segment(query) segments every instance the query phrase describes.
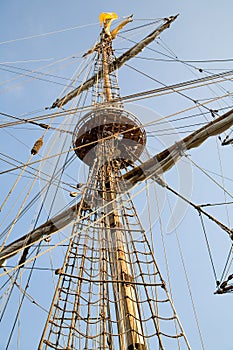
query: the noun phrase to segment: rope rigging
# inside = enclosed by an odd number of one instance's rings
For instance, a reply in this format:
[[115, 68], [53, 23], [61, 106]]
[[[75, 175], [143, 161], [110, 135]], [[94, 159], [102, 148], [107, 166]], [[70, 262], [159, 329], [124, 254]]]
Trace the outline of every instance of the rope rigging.
[[[12, 304], [16, 305], [6, 337], [6, 350], [14, 346], [14, 336], [22, 332], [21, 320], [25, 315], [24, 305], [33, 304], [45, 314], [44, 328], [38, 349], [132, 349], [148, 350], [154, 347], [161, 349], [192, 349], [175, 308], [176, 296], [172, 291], [172, 281], [158, 191], [158, 187], [185, 202], [198, 213], [205, 238], [217, 288], [216, 295], [233, 291], [233, 275], [230, 271], [232, 261], [232, 244], [221, 277], [218, 279], [213, 253], [208, 240], [205, 218], [227, 233], [230, 243], [233, 238], [231, 224], [208, 213], [208, 207], [231, 207], [232, 193], [226, 188], [225, 177], [220, 167], [221, 182], [216, 180], [209, 171], [200, 166], [184, 153], [188, 150], [197, 147], [210, 137], [229, 132], [222, 144], [231, 144], [232, 108], [226, 101], [233, 94], [223, 85], [233, 80], [231, 70], [169, 85], [124, 62], [131, 56], [131, 49], [140, 52], [143, 47], [131, 39], [135, 46], [117, 58], [111, 42], [115, 37], [124, 38], [117, 32], [126, 33], [156, 25], [157, 29], [143, 39], [148, 43], [170, 25], [177, 16], [156, 20], [121, 31], [122, 27], [132, 21], [132, 16], [126, 17], [111, 31], [110, 24], [118, 16], [114, 13], [103, 13], [100, 18], [102, 29], [99, 41], [85, 54], [85, 58], [70, 79], [55, 74], [43, 72], [43, 66], [37, 70], [13, 67], [35, 79], [62, 79], [51, 82], [65, 86], [51, 108], [58, 107], [58, 112], [30, 112], [22, 116], [2, 112], [1, 129], [12, 127], [14, 142], [21, 139], [31, 155], [26, 162], [14, 152], [1, 152], [3, 162], [9, 165], [0, 172], [7, 181], [1, 195], [2, 209], [8, 201], [14, 204], [6, 213], [5, 220], [14, 212], [13, 219], [9, 220], [1, 235], [0, 262], [2, 282], [0, 299], [6, 297], [1, 316], [2, 320], [7, 319]], [[213, 202], [197, 204], [160, 177], [183, 156], [225, 194], [224, 201], [214, 198]], [[139, 121], [135, 115], [126, 111], [123, 104], [154, 97], [173, 96], [183, 97], [191, 106], [177, 104], [177, 111], [163, 115], [156, 119]], [[121, 97], [116, 69], [124, 65], [162, 86]], [[205, 344], [186, 266], [178, 235], [175, 229], [178, 248], [191, 303], [201, 348], [205, 349]], [[182, 60], [158, 37], [159, 44], [166, 53], [148, 48], [163, 57], [156, 60], [182, 63], [190, 69], [198, 69], [194, 64], [205, 62]], [[156, 148], [159, 136], [172, 135], [174, 128], [177, 134], [186, 133], [184, 138], [167, 145], [152, 157], [144, 146]], [[165, 264], [161, 269], [157, 262], [158, 246], [155, 237], [157, 228], [161, 235]], [[0, 45], [77, 29], [83, 26], [76, 27], [5, 41]], [[147, 192], [146, 204], [148, 212], [149, 230], [143, 229], [142, 222], [143, 192]], [[193, 97], [204, 88], [210, 88], [218, 84], [224, 87], [220, 94], [214, 96], [214, 90], [209, 94], [202, 94], [201, 99]], [[40, 299], [40, 292], [32, 285], [39, 270], [46, 291]], [[149, 190], [154, 181], [156, 195], [151, 199]], [[28, 146], [24, 131], [30, 133], [32, 141]], [[153, 222], [155, 207], [159, 214], [158, 223]], [[63, 106], [72, 97], [76, 97], [67, 109]], [[162, 274], [165, 265], [169, 289]], [[55, 291], [51, 304], [46, 298]], [[166, 127], [167, 121], [174, 123], [176, 127]], [[168, 211], [172, 212], [172, 205], [168, 198]], [[8, 175], [13, 174], [17, 177], [13, 182]], [[24, 193], [19, 196], [19, 184]], [[230, 62], [232, 59], [214, 61]], [[25, 224], [31, 220], [30, 229]], [[8, 193], [4, 198], [4, 190]]]

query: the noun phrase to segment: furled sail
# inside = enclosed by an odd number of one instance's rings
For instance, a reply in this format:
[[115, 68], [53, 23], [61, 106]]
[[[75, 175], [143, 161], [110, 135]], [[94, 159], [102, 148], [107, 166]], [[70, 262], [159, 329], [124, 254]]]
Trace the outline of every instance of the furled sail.
[[46, 237], [62, 229], [71, 223], [77, 216], [79, 204], [75, 204], [75, 205], [59, 214], [46, 222], [37, 228], [8, 245], [4, 247], [0, 253], [0, 266], [2, 266], [5, 260], [13, 256], [19, 252], [23, 249], [31, 246], [35, 243], [39, 241], [42, 237]]
[[[110, 73], [118, 69], [126, 63], [130, 59], [135, 56], [140, 52], [148, 45], [158, 37], [162, 31], [168, 28], [172, 22], [176, 19], [178, 15], [172, 16], [166, 19], [165, 18], [165, 23], [151, 33], [115, 60], [109, 65], [108, 69], [109, 73]], [[60, 108], [72, 99], [82, 93], [82, 92], [87, 90], [95, 84], [97, 80], [101, 79], [103, 76], [103, 71], [99, 71], [98, 73], [93, 76], [81, 85], [76, 88], [63, 97], [56, 100], [53, 104], [51, 108], [59, 107]]]
[[[210, 137], [217, 135], [225, 131], [233, 125], [233, 110], [230, 111], [197, 130], [168, 148], [148, 160], [132, 170], [124, 174], [122, 178], [126, 185], [127, 189], [129, 189], [139, 182], [148, 178], [153, 178], [157, 180], [160, 175], [170, 169], [181, 158], [185, 151], [199, 146]], [[0, 253], [0, 267], [6, 259], [13, 256], [26, 247], [31, 246], [42, 238], [50, 235], [62, 229], [71, 223], [77, 216], [79, 205], [79, 203], [75, 205], [56, 216], [34, 230], [25, 235], [19, 239], [4, 247]]]
[[212, 136], [218, 135], [230, 128], [233, 124], [233, 110], [230, 111], [197, 130], [181, 140], [176, 142], [175, 144], [156, 155], [132, 170], [128, 172], [124, 175], [124, 180], [127, 180], [131, 182], [131, 186], [135, 185], [136, 183], [145, 179], [150, 176], [154, 175], [158, 176], [170, 169], [184, 154], [185, 151], [199, 146], [207, 139]]

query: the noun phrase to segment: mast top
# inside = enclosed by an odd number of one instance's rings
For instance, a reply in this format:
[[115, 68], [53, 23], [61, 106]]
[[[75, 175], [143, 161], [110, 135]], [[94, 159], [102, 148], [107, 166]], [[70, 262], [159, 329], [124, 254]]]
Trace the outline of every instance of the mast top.
[[126, 19], [121, 22], [120, 23], [118, 26], [111, 31], [110, 32], [110, 27], [113, 20], [118, 19], [118, 15], [114, 12], [111, 12], [107, 13], [101, 13], [99, 16], [100, 25], [102, 26], [103, 23], [103, 29], [105, 33], [106, 34], [107, 34], [109, 38], [114, 39], [115, 39], [119, 31], [128, 23], [132, 21], [132, 19], [133, 15], [128, 16]]
[[[104, 33], [105, 40], [111, 41], [111, 40], [115, 39], [119, 31], [128, 23], [133, 21], [132, 17], [134, 16], [132, 15], [129, 16], [121, 22], [118, 26], [111, 31], [110, 32], [110, 28], [112, 21], [118, 18], [118, 15], [114, 12], [110, 12], [108, 13], [101, 13], [99, 16], [100, 25], [102, 26], [103, 24], [103, 29], [102, 33]], [[99, 49], [101, 44], [101, 40], [100, 42], [96, 44], [83, 55], [83, 57], [85, 57], [90, 54]]]
[[99, 15], [100, 26], [102, 26], [103, 25], [105, 33], [109, 35], [107, 36], [111, 36], [110, 29], [110, 28], [112, 21], [118, 18], [118, 16], [115, 12], [111, 12], [107, 13], [104, 12]]

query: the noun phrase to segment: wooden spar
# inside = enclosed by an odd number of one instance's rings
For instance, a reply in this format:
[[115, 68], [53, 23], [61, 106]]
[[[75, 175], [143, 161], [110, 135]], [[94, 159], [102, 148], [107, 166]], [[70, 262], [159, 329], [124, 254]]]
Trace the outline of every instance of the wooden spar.
[[[126, 63], [130, 59], [135, 56], [139, 53], [148, 45], [153, 41], [159, 36], [161, 32], [168, 28], [172, 22], [176, 19], [178, 15], [172, 16], [166, 19], [166, 22], [143, 39], [111, 63], [108, 68], [109, 73], [110, 73], [118, 69]], [[103, 79], [103, 71], [101, 70], [81, 85], [76, 88], [63, 97], [55, 101], [51, 107], [52, 108], [56, 107], [60, 108], [72, 99], [77, 96], [91, 87], [95, 84], [97, 80]]]
[[134, 186], [137, 183], [153, 175], [158, 176], [167, 171], [174, 166], [177, 161], [183, 156], [185, 151], [194, 148], [198, 147], [206, 140], [210, 137], [218, 135], [225, 131], [233, 125], [233, 109], [216, 119], [199, 129], [189, 135], [176, 143], [170, 147], [164, 150], [132, 170], [128, 172], [123, 175], [123, 180], [131, 182], [130, 187]]
[[[127, 183], [127, 188], [130, 189], [138, 183], [149, 177], [157, 179], [158, 176], [167, 171], [174, 166], [177, 161], [181, 158], [185, 151], [199, 146], [210, 137], [221, 133], [225, 131], [233, 125], [233, 110], [230, 111], [209, 123], [205, 126], [197, 130], [183, 139], [177, 142], [170, 147], [164, 150], [132, 170], [126, 173], [122, 176], [122, 180]], [[23, 249], [24, 247], [32, 245], [38, 241], [44, 236], [48, 236], [62, 229], [71, 223], [77, 216], [77, 214], [79, 203], [67, 210], [52, 218], [34, 230], [23, 236], [17, 240], [4, 247], [0, 253], [0, 267], [4, 262], [5, 260], [15, 255]]]
[[37, 228], [6, 246], [1, 250], [0, 255], [0, 266], [2, 266], [5, 260], [12, 257], [21, 251], [25, 248], [31, 246], [37, 242], [43, 237], [47, 237], [52, 234], [62, 229], [71, 223], [77, 216], [78, 209], [80, 203], [78, 203], [54, 217], [49, 220]]

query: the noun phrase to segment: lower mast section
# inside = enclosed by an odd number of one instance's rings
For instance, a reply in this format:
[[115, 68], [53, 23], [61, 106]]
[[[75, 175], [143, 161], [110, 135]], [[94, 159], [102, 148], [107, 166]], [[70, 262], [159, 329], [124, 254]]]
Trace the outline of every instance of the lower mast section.
[[90, 170], [89, 178], [84, 192], [76, 222], [73, 228], [72, 235], [63, 266], [56, 272], [59, 279], [49, 314], [40, 343], [39, 349], [72, 350], [76, 349], [91, 350], [112, 350], [187, 349], [191, 349], [187, 341], [159, 270], [148, 240], [137, 215], [133, 202], [121, 182], [122, 161], [118, 159], [113, 160], [113, 153], [116, 153], [116, 140], [112, 139], [101, 143], [97, 148], [95, 161]]
[[[115, 301], [116, 313], [121, 316], [118, 328], [120, 344], [122, 349], [132, 350], [137, 349], [142, 350], [146, 350], [142, 329], [140, 321], [139, 307], [137, 302], [137, 298], [135, 286], [135, 281], [132, 272], [132, 268], [128, 259], [124, 236], [125, 232], [116, 203], [117, 184], [116, 180], [120, 171], [114, 163], [118, 163], [113, 161], [111, 165], [103, 166], [102, 176], [103, 182], [103, 189], [104, 199], [109, 202], [108, 209], [111, 213], [107, 215], [106, 219], [110, 228], [111, 236], [108, 241], [112, 243], [109, 248], [109, 257], [112, 264], [112, 275], [117, 281], [114, 287], [117, 293], [116, 294]], [[123, 334], [127, 335], [125, 336], [126, 347], [124, 344]], [[114, 155], [110, 158], [113, 159]]]

